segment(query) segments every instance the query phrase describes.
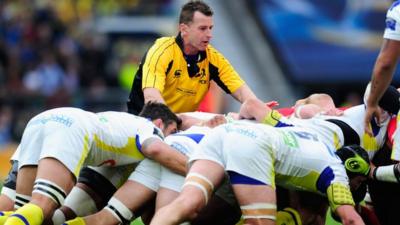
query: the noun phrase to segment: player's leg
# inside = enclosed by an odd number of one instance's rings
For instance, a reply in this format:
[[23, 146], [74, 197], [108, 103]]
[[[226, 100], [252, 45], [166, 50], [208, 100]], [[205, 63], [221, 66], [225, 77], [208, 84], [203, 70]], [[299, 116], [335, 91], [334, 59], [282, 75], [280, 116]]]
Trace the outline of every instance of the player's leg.
[[[13, 213], [14, 209], [14, 205], [16, 197], [16, 187], [18, 168], [18, 162], [15, 160], [11, 160], [12, 166], [3, 184], [3, 186], [1, 190], [0, 201], [0, 224], [4, 224], [4, 223], [9, 216]], [[30, 198], [30, 195], [27, 201], [29, 202]], [[18, 200], [18, 202], [23, 202], [20, 200]]]
[[[28, 188], [32, 188], [32, 198], [30, 202], [17, 210], [15, 213], [8, 218], [5, 224], [21, 224], [28, 223], [32, 225], [46, 223], [50, 223], [50, 221], [55, 209], [62, 205], [66, 196], [70, 191], [75, 183], [77, 175], [89, 151], [90, 141], [88, 137], [89, 127], [84, 128], [79, 118], [69, 118], [69, 109], [64, 108], [47, 111], [33, 118], [25, 129], [21, 143], [21, 151], [19, 155], [19, 172], [17, 180], [17, 193], [28, 194], [29, 192]], [[22, 185], [30, 179], [35, 179], [33, 189], [31, 185]], [[53, 118], [59, 114], [62, 116], [64, 120], [53, 120], [48, 118]], [[33, 172], [37, 169], [30, 168], [31, 165], [38, 165], [36, 174]], [[74, 121], [74, 123], [65, 123], [65, 121]]]
[[[225, 152], [227, 155], [225, 170], [228, 172], [235, 196], [240, 206], [245, 224], [270, 225], [275, 224], [276, 218], [276, 211], [275, 174], [274, 164], [276, 154], [275, 149], [280, 147], [279, 136], [275, 135], [267, 126], [242, 126], [238, 130], [246, 132], [233, 132], [225, 138], [224, 149], [229, 149]], [[254, 135], [242, 135], [250, 133]]]
[[242, 216], [245, 224], [258, 225], [271, 225], [275, 224], [276, 216], [276, 199], [275, 192], [274, 188], [268, 185], [260, 185], [238, 184], [234, 184], [233, 189], [239, 203], [242, 212]]
[[145, 159], [139, 164], [134, 172], [129, 176], [128, 181], [121, 186], [108, 202], [107, 206], [97, 213], [81, 218], [79, 217], [73, 220], [67, 221], [66, 224], [115, 224], [126, 223], [135, 218], [135, 213], [141, 210], [143, 205], [155, 197], [155, 194], [159, 186], [160, 167], [158, 163], [149, 159]]
[[222, 181], [224, 177], [224, 168], [218, 163], [208, 160], [199, 160], [194, 162], [185, 180], [182, 191], [178, 197], [171, 203], [157, 211], [151, 223], [153, 225], [164, 224], [162, 225], [177, 224], [195, 218], [201, 210], [208, 202], [212, 194], [214, 187], [219, 185]]
[[326, 197], [319, 195], [315, 193], [308, 192], [294, 191], [287, 191], [285, 196], [288, 200], [287, 204], [280, 204], [284, 209], [280, 210], [277, 215], [277, 224], [302, 224], [325, 225], [325, 220], [326, 214], [328, 207], [328, 203]]
[[[50, 219], [55, 209], [62, 204], [66, 195], [73, 187], [75, 180], [74, 175], [59, 161], [53, 158], [45, 158], [41, 160], [37, 169], [37, 174], [32, 193], [32, 198], [30, 202], [17, 210], [15, 213], [8, 218], [5, 224], [23, 224], [27, 222], [32, 225], [37, 224], [41, 224], [46, 220]], [[28, 193], [28, 187], [24, 187], [20, 184], [20, 180], [26, 181], [33, 174], [35, 169], [25, 166], [20, 169], [17, 181], [17, 193]]]
[[185, 176], [180, 175], [162, 166], [160, 168], [160, 173], [161, 173], [159, 186], [160, 186], [157, 192], [156, 203], [156, 211], [172, 202], [172, 201], [178, 197], [183, 185], [185, 180]]
[[11, 163], [12, 165], [8, 174], [6, 178], [3, 183], [3, 186], [1, 190], [0, 201], [0, 211], [10, 211], [14, 210], [14, 203], [16, 195], [16, 182], [18, 170], [18, 163], [16, 160], [12, 160]]
[[[135, 218], [133, 212], [137, 210], [145, 203], [153, 198], [155, 194], [155, 192], [140, 184], [136, 182], [132, 181], [127, 181], [124, 185], [120, 187], [112, 198], [111, 198], [106, 207], [97, 213], [84, 217], [84, 224], [91, 225], [91, 224], [96, 225], [106, 224], [109, 225], [125, 224]], [[74, 220], [70, 221], [67, 221], [66, 224], [74, 224]]]
[[[42, 126], [30, 126], [29, 123], [25, 129], [20, 143], [17, 149], [12, 158], [13, 159], [18, 161], [18, 163], [14, 164], [12, 169], [10, 175], [11, 181], [9, 184], [9, 189], [5, 188], [5, 192], [9, 191], [11, 197], [15, 196], [13, 200], [14, 204], [14, 209], [17, 209], [29, 202], [31, 198], [33, 185], [36, 174], [39, 156], [43, 137], [41, 132]], [[29, 164], [25, 165], [25, 169], [23, 170], [21, 175], [19, 170], [22, 164], [21, 163], [21, 155], [23, 160], [29, 160]], [[5, 213], [1, 218], [1, 222], [0, 224], [4, 224], [9, 217], [9, 213]], [[16, 180], [14, 184], [12, 180]], [[32, 150], [28, 147], [31, 146]], [[13, 176], [18, 174], [18, 176]]]
[[61, 224], [78, 216], [85, 216], [93, 214], [107, 205], [107, 203], [118, 187], [122, 185], [134, 168], [134, 164], [129, 166], [113, 167], [83, 167], [78, 178], [78, 183], [74, 186], [70, 193], [65, 200], [64, 205], [55, 211], [53, 218], [53, 224]]

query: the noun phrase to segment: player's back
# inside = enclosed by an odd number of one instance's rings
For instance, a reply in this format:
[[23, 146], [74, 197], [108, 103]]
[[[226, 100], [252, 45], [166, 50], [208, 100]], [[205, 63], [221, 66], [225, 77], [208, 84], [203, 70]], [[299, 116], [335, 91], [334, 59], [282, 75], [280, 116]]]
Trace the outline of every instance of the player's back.
[[357, 106], [351, 107], [345, 110], [342, 116], [319, 116], [316, 118], [327, 120], [332, 122], [340, 126], [340, 122], [347, 124], [347, 128], [342, 128], [345, 137], [344, 138], [347, 143], [345, 143], [346, 145], [355, 144], [359, 145], [365, 149], [368, 153], [371, 160], [376, 152], [384, 145], [389, 119], [387, 119], [379, 125], [373, 119], [370, 124], [373, 132], [373, 137], [372, 137], [365, 133], [364, 127], [365, 105], [359, 105]]
[[122, 165], [140, 161], [145, 157], [140, 150], [142, 141], [150, 137], [156, 137], [163, 138], [162, 132], [150, 120], [124, 112], [115, 112], [109, 111], [107, 112], [97, 113], [96, 131], [93, 135], [93, 142], [90, 151], [90, 156], [87, 162], [91, 165], [100, 166], [98, 165], [107, 164], [113, 166], [118, 165]]
[[322, 193], [324, 193], [329, 184], [333, 181], [337, 181], [346, 182], [346, 173], [339, 158], [336, 156], [334, 148], [327, 145], [319, 139], [319, 135], [311, 129], [296, 127], [287, 127], [283, 128], [276, 128], [280, 131], [283, 142], [276, 151], [276, 159], [275, 164], [276, 180], [277, 184], [290, 189], [297, 189]]
[[194, 151], [198, 148], [198, 144], [202, 139], [211, 129], [211, 128], [203, 126], [192, 126], [186, 130], [173, 134], [170, 135], [165, 138], [165, 142], [183, 154], [187, 156], [188, 156]]

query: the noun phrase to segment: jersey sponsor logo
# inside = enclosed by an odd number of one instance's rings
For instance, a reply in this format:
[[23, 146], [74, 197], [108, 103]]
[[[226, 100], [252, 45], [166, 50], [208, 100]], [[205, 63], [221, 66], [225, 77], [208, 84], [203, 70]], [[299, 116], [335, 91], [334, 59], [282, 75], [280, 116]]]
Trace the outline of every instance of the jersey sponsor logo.
[[231, 132], [235, 132], [241, 135], [251, 138], [255, 139], [256, 137], [257, 139], [257, 135], [254, 131], [243, 128], [237, 127], [227, 126], [223, 127], [225, 128], [226, 132], [230, 133]]
[[306, 139], [309, 140], [318, 141], [318, 139], [317, 135], [306, 132], [300, 131], [294, 131], [294, 134], [300, 138]]
[[345, 168], [349, 171], [355, 173], [357, 173], [367, 175], [369, 171], [369, 165], [364, 159], [357, 155], [354, 157], [346, 159], [345, 163]]
[[394, 31], [396, 30], [396, 20], [395, 20], [391, 18], [387, 18], [386, 21], [386, 28], [391, 30]]
[[283, 140], [286, 145], [294, 148], [298, 148], [299, 145], [294, 134], [291, 132], [286, 132], [288, 133], [283, 133]]
[[206, 78], [206, 73], [204, 67], [196, 76], [196, 77], [200, 77], [199, 83], [202, 84], [207, 84], [208, 82], [208, 80]]
[[44, 118], [41, 118], [37, 120], [31, 122], [30, 125], [35, 125], [40, 123], [41, 124], [46, 124], [46, 123], [51, 121], [52, 122], [56, 122], [64, 125], [68, 127], [71, 127], [74, 122], [75, 121], [71, 118], [67, 116], [63, 115], [55, 115], [53, 114], [49, 116]]
[[173, 142], [170, 146], [177, 150], [179, 152], [185, 155], [186, 157], [189, 153], [189, 149], [188, 149], [183, 145], [177, 142]]
[[185, 94], [194, 96], [196, 95], [196, 91], [194, 91], [189, 89], [179, 88], [180, 87], [176, 88], [177, 91], [182, 93], [186, 93]]

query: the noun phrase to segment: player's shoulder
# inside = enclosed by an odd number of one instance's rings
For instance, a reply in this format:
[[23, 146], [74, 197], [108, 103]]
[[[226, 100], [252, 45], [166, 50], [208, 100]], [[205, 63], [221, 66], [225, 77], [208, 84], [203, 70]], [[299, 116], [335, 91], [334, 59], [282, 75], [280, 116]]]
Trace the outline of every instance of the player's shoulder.
[[207, 53], [207, 57], [208, 57], [210, 61], [217, 60], [223, 58], [224, 58], [223, 54], [221, 53], [214, 47], [210, 44], [207, 47], [206, 51]]
[[171, 46], [175, 44], [176, 44], [175, 37], [161, 37], [157, 39], [156, 39], [152, 47], [157, 49], [161, 49], [160, 48], [166, 49]]
[[388, 8], [387, 13], [388, 16], [393, 16], [397, 15], [398, 16], [400, 12], [400, 1], [396, 1], [394, 2], [393, 2], [391, 6]]

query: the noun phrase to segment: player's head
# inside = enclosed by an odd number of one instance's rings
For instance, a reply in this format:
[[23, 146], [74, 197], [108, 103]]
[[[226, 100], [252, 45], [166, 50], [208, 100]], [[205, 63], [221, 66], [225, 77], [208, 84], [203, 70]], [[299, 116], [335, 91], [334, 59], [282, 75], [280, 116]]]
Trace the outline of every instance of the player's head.
[[153, 102], [149, 102], [144, 105], [144, 106], [142, 110], [139, 114], [139, 116], [143, 117], [148, 118], [153, 121], [158, 120], [158, 119], [162, 121], [162, 126], [159, 127], [164, 131], [164, 135], [168, 135], [168, 134], [176, 132], [178, 128], [181, 124], [182, 122], [180, 118], [174, 113], [169, 109], [169, 107], [162, 103]]
[[183, 5], [180, 13], [179, 22], [180, 24], [184, 23], [185, 24], [189, 24], [194, 21], [193, 20], [194, 14], [195, 12], [199, 12], [204, 15], [207, 16], [211, 17], [213, 14], [213, 12], [210, 6], [208, 6], [205, 2], [197, 0], [194, 1], [190, 1], [184, 5]]
[[181, 10], [179, 21], [179, 30], [184, 41], [185, 46], [184, 53], [190, 55], [198, 53], [195, 51], [205, 51], [212, 37], [213, 20], [212, 18], [213, 12], [211, 8], [205, 3], [202, 1], [195, 0], [197, 1], [190, 1], [183, 6]]
[[347, 174], [350, 178], [352, 178], [356, 176], [363, 176], [367, 177], [369, 173], [370, 169], [370, 164], [369, 157], [366, 151], [361, 147], [357, 145], [347, 145], [349, 146], [344, 146], [336, 151], [336, 153], [342, 161], [346, 170]]
[[318, 106], [320, 107], [322, 111], [327, 111], [336, 107], [333, 100], [331, 96], [327, 94], [323, 93], [314, 93], [316, 94], [312, 94], [306, 98], [296, 101], [295, 106], [296, 107], [297, 106], [309, 104], [313, 104]]

